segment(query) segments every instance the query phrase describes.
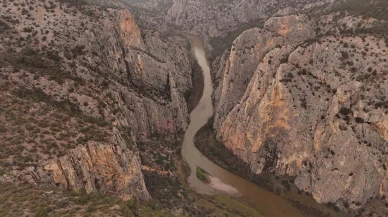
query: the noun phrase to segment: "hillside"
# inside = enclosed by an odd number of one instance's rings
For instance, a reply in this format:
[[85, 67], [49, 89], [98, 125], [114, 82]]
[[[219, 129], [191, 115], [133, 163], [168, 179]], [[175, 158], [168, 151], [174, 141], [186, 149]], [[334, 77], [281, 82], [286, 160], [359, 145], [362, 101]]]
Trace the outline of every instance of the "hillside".
[[[122, 200], [149, 200], [151, 197], [147, 189], [142, 170], [146, 165], [151, 165], [157, 170], [175, 171], [170, 154], [180, 148], [176, 145], [178, 136], [187, 126], [188, 110], [186, 104], [185, 94], [192, 88], [192, 71], [188, 41], [179, 37], [173, 38], [161, 38], [157, 31], [140, 30], [130, 13], [124, 9], [112, 9], [96, 6], [80, 4], [76, 1], [14, 1], [2, 0], [0, 10], [0, 51], [1, 91], [0, 142], [3, 146], [0, 152], [0, 182], [17, 184], [28, 183], [41, 187], [54, 188], [90, 193], [98, 191], [109, 194], [117, 194]], [[156, 149], [148, 146], [158, 140], [160, 144]], [[141, 163], [143, 156], [148, 160]]]

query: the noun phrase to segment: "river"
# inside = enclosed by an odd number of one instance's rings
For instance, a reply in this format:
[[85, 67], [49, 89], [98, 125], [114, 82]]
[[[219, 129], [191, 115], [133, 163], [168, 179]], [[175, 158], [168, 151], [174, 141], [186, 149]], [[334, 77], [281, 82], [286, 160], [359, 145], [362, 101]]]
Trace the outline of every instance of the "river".
[[197, 192], [201, 194], [213, 195], [225, 193], [214, 189], [201, 181], [196, 176], [196, 170], [197, 166], [207, 171], [210, 175], [218, 178], [221, 182], [234, 188], [239, 192], [235, 197], [249, 203], [254, 208], [267, 217], [302, 217], [303, 215], [294, 207], [283, 198], [263, 189], [252, 183], [227, 171], [213, 163], [202, 154], [195, 146], [193, 142], [194, 137], [198, 130], [206, 124], [213, 114], [213, 106], [211, 97], [213, 90], [209, 64], [208, 64], [202, 42], [200, 38], [195, 36], [189, 36], [199, 65], [202, 67], [204, 75], [204, 89], [202, 98], [190, 115], [190, 123], [184, 137], [182, 151], [182, 155], [186, 162], [189, 164], [191, 171], [188, 181], [191, 187]]

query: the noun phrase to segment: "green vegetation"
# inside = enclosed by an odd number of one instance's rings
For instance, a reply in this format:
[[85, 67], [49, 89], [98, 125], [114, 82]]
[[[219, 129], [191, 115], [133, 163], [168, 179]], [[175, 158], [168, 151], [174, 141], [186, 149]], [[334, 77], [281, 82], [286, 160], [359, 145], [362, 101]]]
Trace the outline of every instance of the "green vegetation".
[[188, 102], [190, 98], [191, 92], [191, 90], [187, 90], [184, 94], [185, 101]]
[[57, 191], [57, 189], [43, 188], [39, 188], [26, 184], [27, 185], [5, 184], [0, 185], [0, 216], [32, 216], [36, 217], [59, 216], [63, 217], [80, 216], [161, 216], [172, 216], [172, 213], [157, 208], [154, 201], [148, 202], [141, 205], [131, 200], [127, 201], [123, 201], [115, 195], [105, 195], [99, 192], [87, 194], [84, 190], [80, 192], [68, 191]]
[[378, 20], [372, 27], [366, 29], [362, 28], [356, 29], [356, 33], [366, 33], [373, 34], [385, 37], [387, 45], [388, 43], [388, 1], [384, 0], [370, 0], [366, 1], [362, 0], [347, 0], [343, 1], [340, 1], [332, 7], [327, 10], [318, 11], [317, 16], [321, 16], [325, 14], [335, 13], [339, 13], [338, 18], [343, 17], [346, 15], [356, 16], [360, 16], [366, 18], [374, 18]]
[[86, 4], [86, 1], [84, 0], [57, 0], [58, 2], [71, 4], [74, 5], [82, 5]]
[[209, 175], [206, 171], [199, 167], [197, 167], [196, 174], [197, 178], [203, 182], [208, 184], [210, 183], [210, 179]]
[[57, 101], [47, 95], [40, 89], [32, 89], [20, 88], [12, 91], [11, 94], [0, 92], [0, 110], [2, 114], [0, 118], [0, 143], [5, 146], [0, 151], [0, 167], [4, 173], [8, 172], [13, 169], [23, 169], [27, 166], [33, 165], [40, 160], [55, 156], [59, 157], [65, 155], [67, 151], [74, 148], [78, 145], [82, 145], [90, 141], [108, 142], [112, 136], [108, 127], [109, 123], [102, 119], [85, 115], [81, 112], [75, 104], [67, 100]]
[[196, 199], [197, 201], [196, 195], [188, 186], [186, 182], [186, 178], [179, 175], [177, 176], [164, 175], [153, 172], [142, 170], [144, 175], [147, 189], [154, 200], [155, 200], [152, 206], [155, 209], [161, 209], [170, 210], [183, 208], [187, 214], [187, 216], [209, 216], [205, 214], [209, 212], [209, 210], [203, 210], [195, 206]]
[[11, 29], [10, 25], [6, 22], [2, 20], [0, 20], [0, 33], [2, 33], [9, 29]]
[[5, 126], [1, 125], [0, 126], [0, 133], [4, 133], [7, 132], [7, 128]]
[[354, 16], [370, 17], [375, 18], [381, 20], [388, 20], [388, 1], [384, 0], [370, 0], [366, 1], [362, 0], [345, 0], [347, 1], [342, 1], [338, 4], [336, 4], [328, 11], [333, 12], [347, 12]]
[[68, 99], [61, 101], [57, 101], [43, 92], [41, 89], [37, 88], [30, 89], [24, 88], [20, 88], [16, 90], [15, 89], [14, 94], [17, 96], [22, 99], [29, 100], [35, 102], [44, 102], [63, 112], [67, 114], [75, 117], [79, 117], [82, 120], [89, 123], [99, 125], [97, 126], [103, 127], [109, 125], [109, 123], [104, 120], [100, 118], [89, 116], [83, 115], [82, 112], [77, 105], [73, 103], [69, 100]]
[[5, 62], [9, 64], [14, 67], [15, 71], [19, 71], [19, 69], [24, 69], [33, 72], [38, 79], [40, 75], [41, 76], [47, 76], [50, 80], [54, 80], [60, 84], [61, 84], [67, 79], [73, 80], [79, 84], [84, 84], [84, 81], [80, 78], [71, 74], [71, 73], [67, 71], [62, 69], [60, 61], [62, 59], [57, 51], [50, 50], [44, 53], [33, 49], [29, 47], [25, 47], [21, 52], [17, 53], [13, 52], [9, 52], [3, 57]]
[[228, 196], [214, 196], [210, 197], [204, 197], [198, 200], [197, 204], [203, 209], [206, 210], [213, 210], [207, 215], [203, 215], [206, 216], [232, 216], [261, 217], [262, 215], [248, 204], [245, 203]]

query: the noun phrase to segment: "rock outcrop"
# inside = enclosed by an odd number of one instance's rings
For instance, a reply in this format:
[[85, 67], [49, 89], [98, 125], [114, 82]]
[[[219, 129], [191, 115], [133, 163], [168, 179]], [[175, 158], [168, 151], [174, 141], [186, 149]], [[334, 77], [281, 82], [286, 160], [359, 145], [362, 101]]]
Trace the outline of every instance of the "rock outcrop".
[[312, 194], [319, 203], [346, 201], [352, 207], [358, 207], [373, 198], [387, 198], [387, 183], [388, 141], [386, 135], [387, 112], [386, 101], [388, 84], [386, 79], [388, 67], [387, 60], [388, 48], [384, 40], [369, 34], [355, 34], [356, 28], [369, 28], [374, 21], [355, 17], [337, 18], [332, 14], [318, 18], [313, 18], [302, 15], [272, 18], [267, 21], [264, 28], [248, 30], [236, 39], [230, 51], [224, 55], [222, 65], [216, 75], [219, 83], [214, 95], [216, 106], [214, 127], [220, 140], [238, 156], [250, 165], [252, 172], [296, 176], [295, 184], [301, 189]]
[[117, 129], [113, 129], [117, 134], [117, 144], [109, 144], [93, 141], [88, 141], [86, 145], [81, 145], [69, 151], [65, 156], [40, 162], [41, 166], [35, 167], [29, 167], [22, 171], [13, 171], [9, 174], [4, 175], [3, 180], [11, 183], [19, 181], [24, 181], [41, 185], [51, 185], [55, 184], [55, 186], [70, 190], [78, 191], [85, 190], [87, 194], [98, 191], [105, 193], [113, 193], [118, 195], [124, 200], [134, 199], [140, 201], [144, 201], [150, 199], [150, 197], [145, 186], [138, 153], [129, 150], [125, 140], [122, 138]]
[[266, 54], [277, 47], [281, 47], [286, 45], [290, 45], [301, 42], [307, 39], [315, 37], [314, 25], [313, 22], [309, 21], [307, 16], [292, 16], [280, 18], [272, 18], [267, 21], [263, 30], [258, 28], [247, 30], [235, 40], [231, 49], [227, 56], [222, 59], [221, 66], [215, 76], [216, 83], [220, 84], [216, 88], [214, 96], [217, 112], [215, 116], [215, 125], [218, 126], [230, 111], [241, 99], [253, 75], [255, 70]]

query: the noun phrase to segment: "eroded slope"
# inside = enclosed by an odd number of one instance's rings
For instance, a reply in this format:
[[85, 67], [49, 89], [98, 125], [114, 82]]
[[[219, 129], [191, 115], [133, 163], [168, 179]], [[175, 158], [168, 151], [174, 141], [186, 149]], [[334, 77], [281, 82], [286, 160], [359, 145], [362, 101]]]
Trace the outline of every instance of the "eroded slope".
[[191, 87], [191, 68], [186, 49], [187, 42], [177, 37], [174, 43], [169, 39], [161, 39], [158, 32], [148, 31], [141, 32], [129, 11], [46, 1], [12, 1], [2, 0], [0, 11], [1, 36], [0, 49], [1, 91], [0, 96], [2, 100], [0, 121], [2, 150], [0, 161], [1, 180], [5, 182], [28, 182], [41, 185], [59, 186], [71, 190], [85, 189], [87, 193], [98, 191], [116, 193], [126, 200], [132, 198], [145, 200], [150, 198], [144, 182], [139, 155], [138, 147], [139, 142], [155, 139], [156, 135], [171, 135], [186, 129], [188, 112], [184, 95]]

